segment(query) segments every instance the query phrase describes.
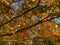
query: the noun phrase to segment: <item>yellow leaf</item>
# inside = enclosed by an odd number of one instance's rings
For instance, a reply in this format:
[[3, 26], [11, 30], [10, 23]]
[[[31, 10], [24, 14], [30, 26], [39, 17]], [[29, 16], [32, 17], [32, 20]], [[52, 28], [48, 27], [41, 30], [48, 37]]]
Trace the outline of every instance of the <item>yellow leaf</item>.
[[5, 2], [8, 6], [9, 4], [10, 3], [5, 0], [2, 0], [2, 2]]
[[15, 6], [16, 3], [15, 2], [10, 5]]
[[57, 28], [58, 28], [58, 25], [54, 26]]
[[25, 25], [25, 23], [22, 24]]
[[9, 28], [12, 30], [13, 30], [13, 27]]
[[32, 0], [33, 3], [35, 0]]

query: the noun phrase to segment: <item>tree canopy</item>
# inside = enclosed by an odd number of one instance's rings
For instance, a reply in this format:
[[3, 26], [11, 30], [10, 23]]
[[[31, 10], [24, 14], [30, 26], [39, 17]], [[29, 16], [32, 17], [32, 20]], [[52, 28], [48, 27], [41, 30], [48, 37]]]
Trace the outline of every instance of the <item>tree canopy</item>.
[[15, 41], [18, 42], [22, 45], [33, 45], [31, 44], [36, 45], [41, 45], [41, 43], [39, 42], [43, 41], [44, 43], [44, 45], [47, 45], [47, 43], [50, 45], [55, 43], [56, 42], [60, 44], [60, 39], [59, 41], [60, 37], [60, 0], [0, 0], [0, 40], [11, 40], [9, 41], [13, 40], [11, 41], [15, 40], [13, 41], [17, 40]]

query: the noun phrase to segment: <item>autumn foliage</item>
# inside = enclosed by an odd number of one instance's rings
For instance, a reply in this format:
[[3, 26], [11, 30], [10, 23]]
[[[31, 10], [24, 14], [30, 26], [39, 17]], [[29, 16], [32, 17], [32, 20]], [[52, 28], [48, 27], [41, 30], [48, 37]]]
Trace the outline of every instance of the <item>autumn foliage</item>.
[[6, 41], [8, 42], [4, 43], [7, 45], [43, 45], [41, 44], [46, 45], [56, 45], [60, 44], [60, 0], [0, 0], [0, 40], [2, 41], [1, 44], [5, 45], [3, 44], [5, 40]]

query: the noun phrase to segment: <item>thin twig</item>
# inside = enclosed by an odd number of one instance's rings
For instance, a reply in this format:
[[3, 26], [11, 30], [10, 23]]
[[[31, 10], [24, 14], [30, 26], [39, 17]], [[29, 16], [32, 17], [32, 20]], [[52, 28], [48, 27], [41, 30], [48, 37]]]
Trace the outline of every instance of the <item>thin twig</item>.
[[37, 7], [38, 7], [40, 0], [39, 0], [37, 5], [36, 6], [32, 8], [27, 11], [26, 11], [20, 15], [17, 16], [13, 18], [5, 23], [1, 24], [0, 27], [9, 23], [13, 20], [25, 14], [26, 14]]
[[[47, 17], [46, 17], [37, 23], [31, 26], [21, 29], [16, 31], [15, 34], [19, 32], [21, 32], [32, 27], [37, 26], [37, 25], [47, 21], [50, 21], [56, 18], [57, 18], [59, 17], [54, 17], [48, 20], [43, 20], [49, 17], [48, 15]], [[27, 13], [33, 9], [35, 9], [38, 5], [34, 7], [27, 11], [16, 17], [15, 17], [8, 22], [2, 25], [0, 26], [2, 26], [10, 22], [10, 21], [19, 17], [22, 15]], [[12, 33], [7, 33], [9, 34], [4, 34], [0, 35], [1, 36], [10, 36], [14, 34]]]
[[[47, 21], [50, 21], [56, 18], [57, 18], [59, 17], [55, 17], [53, 18], [52, 18], [48, 20], [43, 21], [44, 19], [33, 25], [22, 29], [16, 31], [15, 34], [19, 32], [21, 32], [32, 27], [37, 26], [37, 25]], [[10, 36], [14, 34], [12, 33], [8, 33], [10, 34], [4, 34], [0, 35], [0, 36], [4, 37], [2, 36]]]

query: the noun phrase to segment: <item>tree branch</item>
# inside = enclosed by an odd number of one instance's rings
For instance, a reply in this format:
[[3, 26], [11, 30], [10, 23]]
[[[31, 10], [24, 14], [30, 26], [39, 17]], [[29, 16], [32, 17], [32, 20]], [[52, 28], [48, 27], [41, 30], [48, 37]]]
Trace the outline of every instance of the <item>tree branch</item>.
[[[32, 25], [32, 26], [31, 26], [18, 30], [15, 32], [15, 35], [16, 33], [24, 31], [25, 30], [38, 25], [39, 24], [44, 22], [53, 20], [54, 19], [59, 17], [54, 17], [48, 20], [43, 20], [49, 17], [49, 16], [46, 17], [40, 21], [39, 21], [37, 23]], [[0, 25], [1, 26], [5, 25], [6, 24], [12, 21], [13, 19], [15, 19], [21, 16], [22, 15], [28, 13], [30, 11], [36, 8], [38, 6], [39, 3], [37, 4], [38, 5], [30, 9], [31, 9], [21, 14], [21, 15], [19, 15], [17, 17], [15, 17], [6, 23], [5, 23], [3, 25]], [[3, 36], [10, 36], [13, 35], [13, 33], [4, 34], [0, 35], [1, 36], [3, 37]], [[40, 2], [40, 1], [39, 1]]]
[[9, 23], [14, 19], [15, 19], [25, 14], [26, 14], [37, 7], [38, 7], [39, 3], [41, 0], [39, 0], [37, 5], [36, 6], [32, 8], [27, 11], [26, 11], [20, 15], [17, 16], [13, 18], [5, 23], [1, 24], [0, 27]]
[[[21, 29], [16, 31], [15, 34], [19, 32], [21, 32], [25, 30], [33, 27], [38, 25], [39, 24], [44, 23], [42, 22], [50, 21], [56, 18], [57, 18], [59, 17], [56, 17], [52, 18], [48, 20], [43, 21], [45, 20], [43, 19], [37, 23], [31, 26]], [[1, 37], [6, 36], [10, 36], [14, 34], [12, 33], [7, 33], [9, 34], [4, 34], [0, 35]], [[45, 18], [46, 20], [46, 17]]]

